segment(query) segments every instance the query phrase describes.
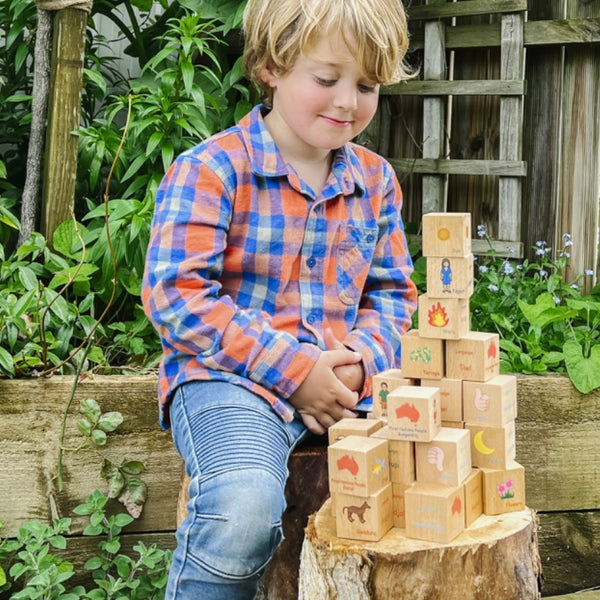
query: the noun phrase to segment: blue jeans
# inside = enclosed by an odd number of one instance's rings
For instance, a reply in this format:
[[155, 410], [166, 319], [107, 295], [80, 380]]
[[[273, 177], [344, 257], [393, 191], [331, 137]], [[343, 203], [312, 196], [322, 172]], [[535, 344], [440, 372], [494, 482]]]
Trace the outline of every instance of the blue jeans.
[[299, 417], [291, 423], [284, 423], [266, 401], [245, 389], [229, 383], [197, 381], [185, 384], [176, 390], [170, 410], [172, 433], [176, 448], [184, 460], [190, 478], [188, 516], [176, 531], [177, 544], [164, 600], [251, 600], [257, 593], [259, 578], [283, 537], [281, 521], [286, 505], [284, 493], [288, 473], [287, 462], [292, 449], [308, 432]]

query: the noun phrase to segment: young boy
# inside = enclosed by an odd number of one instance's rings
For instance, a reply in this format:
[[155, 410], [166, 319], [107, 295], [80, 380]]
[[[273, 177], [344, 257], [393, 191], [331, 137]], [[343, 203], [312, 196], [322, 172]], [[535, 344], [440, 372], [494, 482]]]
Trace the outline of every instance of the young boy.
[[295, 445], [310, 432], [321, 435], [340, 418], [356, 416], [355, 403], [371, 393], [371, 376], [387, 368], [400, 366], [400, 336], [409, 326], [417, 294], [410, 277], [412, 270], [400, 215], [401, 191], [391, 166], [380, 157], [350, 141], [367, 126], [376, 112], [379, 85], [408, 77], [402, 61], [407, 48], [406, 19], [399, 0], [249, 0], [244, 17], [247, 72], [265, 94], [265, 104], [254, 108], [238, 125], [210, 138], [179, 157], [167, 173], [158, 192], [143, 291], [144, 308], [161, 336], [164, 351], [159, 380], [162, 426], [169, 427], [191, 478], [187, 519], [180, 525], [166, 599], [251, 599], [255, 595], [261, 573], [282, 538], [281, 528], [288, 457]]

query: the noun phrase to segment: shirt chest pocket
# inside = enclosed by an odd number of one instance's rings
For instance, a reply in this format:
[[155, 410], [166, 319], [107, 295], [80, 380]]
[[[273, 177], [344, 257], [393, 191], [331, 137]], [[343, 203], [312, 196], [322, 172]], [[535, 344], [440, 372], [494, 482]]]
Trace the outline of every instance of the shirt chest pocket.
[[369, 227], [358, 227], [351, 225], [341, 226], [338, 231], [337, 260], [336, 271], [339, 298], [345, 304], [355, 304], [359, 302], [370, 267], [377, 241], [377, 228]]

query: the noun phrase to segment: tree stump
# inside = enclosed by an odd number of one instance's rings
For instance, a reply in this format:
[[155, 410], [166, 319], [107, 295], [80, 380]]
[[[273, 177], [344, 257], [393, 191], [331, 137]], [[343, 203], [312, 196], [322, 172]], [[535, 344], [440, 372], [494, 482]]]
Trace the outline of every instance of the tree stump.
[[466, 530], [448, 545], [407, 538], [403, 529], [393, 528], [378, 542], [365, 542], [338, 538], [335, 534], [335, 524], [329, 499], [318, 512], [310, 517], [302, 549], [299, 577], [299, 600], [510, 600], [538, 600], [541, 596], [541, 565], [537, 545], [537, 517], [532, 509], [493, 516], [482, 515]]

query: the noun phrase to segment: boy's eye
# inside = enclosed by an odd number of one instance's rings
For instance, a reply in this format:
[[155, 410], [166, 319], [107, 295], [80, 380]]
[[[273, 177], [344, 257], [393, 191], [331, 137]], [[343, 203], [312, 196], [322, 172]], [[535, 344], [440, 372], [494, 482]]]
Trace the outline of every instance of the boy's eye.
[[360, 91], [363, 93], [372, 93], [376, 91], [376, 85], [371, 85], [361, 84], [358, 86]]
[[336, 84], [336, 80], [332, 79], [327, 79], [316, 76], [315, 77], [315, 81], [320, 85], [326, 87], [330, 87]]

